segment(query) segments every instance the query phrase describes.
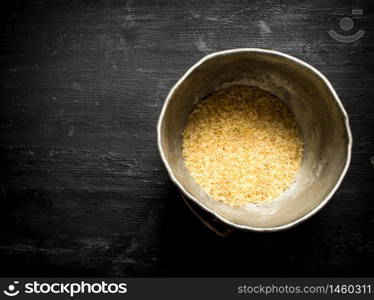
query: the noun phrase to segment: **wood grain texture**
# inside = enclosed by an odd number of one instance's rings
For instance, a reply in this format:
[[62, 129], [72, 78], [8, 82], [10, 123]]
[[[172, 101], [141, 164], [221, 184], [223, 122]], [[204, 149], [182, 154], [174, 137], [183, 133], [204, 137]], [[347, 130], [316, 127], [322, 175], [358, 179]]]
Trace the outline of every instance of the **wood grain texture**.
[[[373, 139], [374, 119], [374, 69], [373, 8], [370, 1], [359, 2], [365, 14], [354, 18], [355, 26], [348, 35], [362, 27], [366, 32], [363, 38], [351, 44], [339, 43], [326, 33], [333, 27], [339, 32], [339, 11], [350, 13], [353, 4], [349, 1], [246, 1], [90, 1], [27, 1], [14, 3], [3, 12], [0, 35], [0, 200], [0, 276], [309, 276], [374, 276], [374, 143]], [[185, 206], [177, 190], [171, 183], [159, 158], [156, 143], [156, 123], [164, 100], [171, 87], [188, 68], [207, 53], [236, 47], [263, 47], [282, 51], [311, 63], [328, 77], [340, 96], [350, 117], [354, 143], [351, 167], [341, 187], [328, 205], [312, 219], [291, 230], [272, 234], [237, 233], [227, 238], [219, 238], [201, 224]]]

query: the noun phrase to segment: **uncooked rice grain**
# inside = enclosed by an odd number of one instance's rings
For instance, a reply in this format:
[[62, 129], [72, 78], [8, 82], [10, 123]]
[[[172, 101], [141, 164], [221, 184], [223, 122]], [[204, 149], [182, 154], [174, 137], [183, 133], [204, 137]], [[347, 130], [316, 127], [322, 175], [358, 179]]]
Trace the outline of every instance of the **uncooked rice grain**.
[[275, 96], [259, 88], [240, 86], [235, 86], [214, 92], [208, 97], [197, 104], [190, 115], [183, 133], [183, 155], [186, 166], [196, 183], [202, 187], [208, 195], [214, 199], [233, 206], [240, 206], [250, 203], [261, 203], [277, 197], [294, 182], [296, 173], [300, 166], [303, 149], [303, 143], [298, 125], [293, 115], [285, 104]]

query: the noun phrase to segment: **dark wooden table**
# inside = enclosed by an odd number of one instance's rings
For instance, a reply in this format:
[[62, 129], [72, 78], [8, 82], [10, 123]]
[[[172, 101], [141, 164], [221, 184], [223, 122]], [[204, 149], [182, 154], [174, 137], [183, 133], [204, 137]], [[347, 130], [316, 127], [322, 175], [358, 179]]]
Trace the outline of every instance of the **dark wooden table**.
[[[2, 11], [0, 38], [0, 215], [0, 276], [374, 276], [374, 141], [374, 50], [373, 27], [374, 16], [370, 1], [362, 1], [357, 8], [349, 1], [181, 1], [39, 1], [16, 2]], [[171, 87], [188, 68], [207, 53], [236, 47], [260, 47], [280, 50], [311, 63], [328, 77], [340, 96], [350, 117], [354, 143], [351, 167], [341, 187], [328, 205], [313, 218], [293, 229], [281, 233], [263, 234], [239, 232], [227, 238], [217, 236], [201, 224], [186, 207], [178, 192], [169, 179], [159, 157], [156, 145], [156, 123], [164, 100]], [[352, 43], [341, 43], [328, 36], [331, 28], [341, 34], [350, 35], [361, 29], [366, 31], [362, 38]], [[343, 13], [354, 18], [354, 28], [346, 33], [338, 27]], [[363, 9], [363, 14], [352, 16], [352, 9]]]

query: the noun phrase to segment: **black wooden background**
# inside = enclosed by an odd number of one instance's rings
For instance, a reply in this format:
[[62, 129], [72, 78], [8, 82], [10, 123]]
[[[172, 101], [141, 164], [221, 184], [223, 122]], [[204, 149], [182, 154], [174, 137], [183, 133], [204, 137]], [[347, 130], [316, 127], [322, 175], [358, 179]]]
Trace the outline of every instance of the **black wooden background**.
[[[194, 1], [47, 1], [14, 2], [1, 10], [0, 53], [0, 164], [0, 276], [374, 276], [374, 145], [373, 141], [374, 107], [374, 13], [369, 1]], [[227, 238], [217, 236], [201, 224], [185, 206], [178, 192], [169, 179], [159, 157], [156, 142], [156, 124], [164, 100], [171, 87], [188, 68], [207, 53], [236, 47], [260, 47], [280, 50], [311, 63], [328, 77], [340, 96], [350, 117], [354, 143], [351, 167], [341, 187], [328, 205], [313, 218], [293, 229], [279, 233], [261, 234], [239, 232]], [[330, 28], [348, 36], [360, 29], [366, 30], [364, 37], [353, 43], [339, 43], [327, 35]], [[352, 8], [363, 9], [363, 15], [353, 17], [355, 27], [346, 33], [339, 28], [339, 21], [344, 15], [351, 16]]]

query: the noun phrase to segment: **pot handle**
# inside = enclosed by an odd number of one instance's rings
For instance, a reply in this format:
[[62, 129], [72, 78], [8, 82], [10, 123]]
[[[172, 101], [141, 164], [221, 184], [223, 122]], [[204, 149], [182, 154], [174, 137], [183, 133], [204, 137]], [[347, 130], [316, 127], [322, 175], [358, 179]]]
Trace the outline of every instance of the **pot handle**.
[[232, 234], [234, 230], [229, 228], [219, 220], [217, 220], [214, 216], [211, 218], [211, 222], [208, 222], [197, 210], [192, 207], [190, 202], [185, 195], [182, 194], [182, 197], [185, 203], [192, 213], [207, 227], [211, 230], [218, 235], [222, 237], [226, 237]]

